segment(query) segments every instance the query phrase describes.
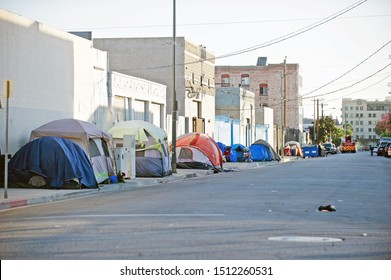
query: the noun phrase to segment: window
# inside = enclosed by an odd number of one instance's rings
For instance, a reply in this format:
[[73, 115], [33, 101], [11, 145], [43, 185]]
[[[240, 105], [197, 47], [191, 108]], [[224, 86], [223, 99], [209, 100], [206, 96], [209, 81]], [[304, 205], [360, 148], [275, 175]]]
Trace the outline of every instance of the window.
[[259, 95], [268, 95], [268, 85], [265, 83], [263, 83], [259, 85]]
[[99, 150], [98, 147], [93, 139], [89, 139], [89, 149], [90, 157], [93, 158], [91, 157], [96, 157], [101, 155]]
[[360, 106], [360, 111], [363, 111], [363, 106]]
[[368, 125], [372, 125], [372, 121], [368, 121]]
[[372, 132], [372, 128], [368, 128], [368, 132]]
[[360, 113], [360, 116], [358, 117], [363, 118], [363, 113]]
[[230, 85], [230, 78], [229, 74], [222, 74], [221, 77], [221, 86], [224, 87], [229, 87]]
[[359, 116], [359, 114], [356, 114], [356, 118], [360, 117]]
[[350, 110], [353, 110], [353, 106], [350, 106]]
[[348, 111], [349, 109], [349, 107], [347, 106], [345, 106], [345, 111]]
[[371, 112], [370, 114], [369, 112], [368, 117], [371, 118], [372, 116]]
[[360, 121], [360, 125], [363, 125], [364, 121]]
[[373, 117], [374, 118], [376, 118], [376, 114], [374, 112]]
[[248, 87], [249, 85], [249, 74], [242, 74], [241, 77], [241, 86], [243, 86]]
[[359, 121], [356, 121], [355, 124], [358, 125], [359, 125]]
[[354, 108], [357, 110], [359, 110], [359, 107], [357, 106]]

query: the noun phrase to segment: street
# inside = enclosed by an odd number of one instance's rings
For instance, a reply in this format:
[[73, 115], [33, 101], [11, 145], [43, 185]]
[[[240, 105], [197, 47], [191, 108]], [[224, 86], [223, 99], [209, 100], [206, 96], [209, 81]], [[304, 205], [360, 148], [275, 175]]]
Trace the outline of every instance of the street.
[[[378, 260], [391, 259], [391, 160], [383, 157], [370, 156], [369, 152], [359, 152], [355, 154], [339, 154], [321, 158], [308, 158], [282, 164], [277, 164], [236, 172], [226, 172], [146, 187], [110, 193], [0, 211], [0, 256], [2, 260], [21, 259], [67, 259], [195, 260], [239, 259], [244, 260]], [[336, 211], [328, 212], [318, 211], [319, 206], [333, 205]]]

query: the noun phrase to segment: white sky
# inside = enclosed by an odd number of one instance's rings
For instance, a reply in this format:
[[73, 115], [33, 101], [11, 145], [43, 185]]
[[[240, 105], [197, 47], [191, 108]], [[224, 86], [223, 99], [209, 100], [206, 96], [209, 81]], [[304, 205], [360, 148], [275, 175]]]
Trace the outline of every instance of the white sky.
[[[268, 56], [268, 63], [282, 63], [286, 55], [288, 63], [299, 63], [303, 80], [302, 94], [310, 98], [304, 99], [305, 117], [313, 117], [314, 96], [323, 100], [325, 115], [340, 116], [341, 98], [362, 98], [370, 100], [384, 100], [391, 88], [387, 86], [391, 81], [391, 46], [391, 0], [260, 0], [176, 0], [176, 35], [185, 37], [194, 43], [206, 46], [209, 51], [219, 56], [257, 46], [255, 50], [216, 60], [216, 65], [255, 65], [259, 56]], [[1, 8], [60, 29], [70, 31], [93, 31], [93, 38], [110, 37], [169, 37], [173, 35], [173, 0], [114, 0], [110, 1], [80, 0], [0, 0]], [[264, 44], [298, 31], [338, 13], [355, 4], [362, 4], [342, 15], [308, 31], [280, 42], [265, 47]], [[373, 56], [345, 76], [313, 93], [309, 93], [336, 79], [350, 70], [372, 54]], [[373, 74], [385, 67], [383, 71]]]

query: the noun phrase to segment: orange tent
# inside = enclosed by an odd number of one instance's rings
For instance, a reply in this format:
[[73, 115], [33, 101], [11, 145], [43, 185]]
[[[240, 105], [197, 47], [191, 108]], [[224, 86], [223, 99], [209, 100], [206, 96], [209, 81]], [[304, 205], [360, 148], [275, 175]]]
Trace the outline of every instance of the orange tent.
[[223, 159], [222, 153], [218, 145], [214, 139], [205, 134], [199, 133], [189, 133], [178, 137], [176, 143], [177, 165], [180, 168], [191, 168], [214, 169], [222, 169]]

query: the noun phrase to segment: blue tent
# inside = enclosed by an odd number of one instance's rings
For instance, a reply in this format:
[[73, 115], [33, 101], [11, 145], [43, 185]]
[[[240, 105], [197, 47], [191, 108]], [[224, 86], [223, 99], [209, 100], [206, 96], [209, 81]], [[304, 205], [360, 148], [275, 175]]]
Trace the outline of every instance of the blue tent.
[[250, 146], [251, 156], [252, 154], [252, 160], [257, 161], [271, 161], [275, 160], [279, 161], [281, 160], [277, 153], [274, 150], [270, 145], [270, 144], [265, 141], [261, 139], [259, 139]]
[[244, 152], [245, 152], [247, 148], [244, 145], [240, 144], [233, 144], [230, 153], [230, 157], [232, 162], [239, 162], [247, 160], [244, 157]]
[[92, 166], [88, 157], [81, 147], [68, 139], [56, 137], [46, 136], [32, 141], [23, 146], [11, 159], [9, 163], [10, 185], [25, 186], [29, 186], [29, 180], [36, 175], [43, 177], [46, 183], [46, 187], [55, 188], [64, 188], [76, 185], [80, 187], [97, 188], [98, 184], [96, 180]]
[[217, 142], [218, 145], [223, 154], [225, 154], [223, 153], [227, 150], [227, 146], [224, 144], [220, 142]]

